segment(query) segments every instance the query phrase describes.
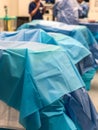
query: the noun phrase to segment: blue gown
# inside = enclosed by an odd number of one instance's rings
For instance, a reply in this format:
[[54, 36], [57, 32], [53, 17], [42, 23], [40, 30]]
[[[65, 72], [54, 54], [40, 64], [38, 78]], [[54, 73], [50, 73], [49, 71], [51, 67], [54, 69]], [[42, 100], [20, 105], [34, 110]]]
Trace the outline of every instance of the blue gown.
[[58, 2], [54, 5], [53, 12], [54, 15], [57, 19], [57, 21], [62, 22], [69, 24], [78, 24], [78, 5], [76, 1], [74, 0], [63, 0]]

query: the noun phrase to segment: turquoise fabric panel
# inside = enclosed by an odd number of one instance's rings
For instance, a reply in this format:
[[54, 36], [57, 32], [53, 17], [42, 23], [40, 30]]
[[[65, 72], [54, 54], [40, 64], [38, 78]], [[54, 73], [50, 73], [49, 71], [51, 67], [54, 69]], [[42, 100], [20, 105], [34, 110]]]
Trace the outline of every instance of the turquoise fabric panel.
[[85, 83], [85, 87], [88, 92], [91, 88], [91, 80], [93, 79], [96, 72], [96, 70], [94, 69], [92, 69], [88, 71], [82, 75], [82, 78]]
[[[19, 31], [13, 32], [2, 32], [0, 35], [0, 39], [4, 41], [33, 41], [38, 42], [42, 44], [52, 44], [57, 45], [62, 47], [73, 63], [76, 64], [82, 60], [89, 55], [90, 55], [90, 51], [79, 42], [72, 38], [66, 35], [58, 33], [48, 33], [40, 29], [35, 29], [31, 30], [27, 29], [24, 29]], [[89, 82], [90, 84], [90, 79]], [[3, 43], [4, 45], [4, 42]]]
[[87, 56], [91, 54], [90, 51], [79, 42], [76, 40], [66, 35], [58, 33], [47, 33], [52, 36], [58, 44], [59, 46], [63, 47], [64, 50], [65, 48], [66, 53], [67, 53], [74, 64], [76, 64], [80, 61]]
[[19, 30], [27, 28], [31, 29], [38, 28], [45, 30], [47, 32], [57, 32], [65, 34], [74, 38], [80, 42], [86, 47], [87, 47], [92, 44], [97, 43], [94, 37], [90, 31], [90, 30], [85, 27], [86, 26], [74, 25], [69, 25], [64, 23], [51, 21], [39, 20], [34, 20], [29, 23], [24, 24], [19, 27], [18, 30]]
[[49, 106], [45, 107], [41, 112], [42, 125], [40, 129], [41, 130], [45, 129], [46, 130], [58, 130], [58, 129], [62, 130], [66, 129], [64, 130], [77, 130], [76, 126], [75, 125], [71, 119], [66, 113], [66, 109], [65, 109], [63, 104], [61, 103], [63, 102], [57, 101], [55, 102]]
[[15, 106], [16, 109], [20, 109], [21, 95], [23, 88], [23, 73], [25, 66], [24, 68], [25, 60], [25, 59], [23, 55], [25, 55], [25, 52], [24, 51], [20, 51], [19, 49], [19, 51], [15, 50], [14, 51], [10, 50], [5, 50], [5, 51], [3, 50], [1, 59], [0, 60], [0, 99], [1, 99], [5, 102], [6, 102], [10, 105]]
[[[97, 67], [98, 66], [98, 62], [97, 64], [96, 60], [98, 60], [98, 57], [95, 56], [95, 52], [93, 50], [92, 45], [98, 52], [98, 44], [90, 30], [84, 26], [76, 25], [69, 25], [59, 22], [51, 21], [35, 20], [29, 23], [27, 23], [28, 27], [28, 29], [36, 29], [34, 28], [38, 29], [36, 28], [42, 29], [47, 32], [54, 32], [58, 33], [58, 32], [69, 36], [75, 39], [80, 42], [81, 42], [82, 46], [83, 45], [90, 50], [93, 56], [94, 61], [95, 61], [95, 65], [93, 66]], [[18, 29], [20, 30], [25, 28], [25, 26], [23, 25]]]
[[[0, 46], [3, 50], [3, 52], [2, 56], [0, 60], [0, 81], [1, 85], [0, 86], [0, 99], [7, 103], [9, 105], [20, 111], [20, 120], [21, 124], [27, 128], [30, 126], [30, 128], [35, 130], [40, 128], [41, 124], [40, 117], [40, 110], [49, 105], [60, 98], [61, 97], [66, 94], [76, 90], [84, 86], [84, 84], [77, 70], [74, 65], [67, 56], [64, 50], [57, 46], [49, 45], [44, 45], [35, 43], [27, 42], [23, 43], [19, 42], [12, 43], [14, 42], [6, 42], [6, 50], [5, 48], [4, 50], [5, 44], [1, 43]], [[71, 78], [71, 83], [70, 81]]]
[[35, 29], [31, 30], [27, 29], [23, 29], [25, 30], [21, 30], [16, 32], [2, 32], [0, 35], [0, 39], [4, 41], [29, 41], [38, 42], [44, 44], [51, 44], [61, 46], [66, 52], [74, 64], [76, 64], [85, 57], [89, 55], [90, 53], [90, 51], [86, 48], [79, 42], [72, 38], [63, 34], [57, 33], [48, 33], [40, 29]]
[[94, 32], [93, 34], [98, 44], [98, 32]]

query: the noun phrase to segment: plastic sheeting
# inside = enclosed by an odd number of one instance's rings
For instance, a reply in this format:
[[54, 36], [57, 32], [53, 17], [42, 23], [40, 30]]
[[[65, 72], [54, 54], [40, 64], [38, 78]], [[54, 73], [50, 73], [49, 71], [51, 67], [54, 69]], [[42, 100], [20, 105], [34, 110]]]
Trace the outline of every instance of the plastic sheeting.
[[[5, 102], [9, 105], [20, 111], [20, 121], [23, 126], [28, 130], [33, 130], [31, 129], [37, 130], [41, 127], [40, 110], [57, 100], [64, 95], [84, 86], [84, 84], [77, 70], [66, 54], [64, 50], [57, 46], [50, 45], [46, 45], [38, 44], [30, 42], [6, 42], [6, 50], [5, 48], [5, 44], [0, 44], [0, 47], [2, 51], [2, 56], [0, 60], [0, 100], [1, 100]], [[62, 115], [62, 118], [64, 118], [64, 122], [61, 123], [65, 123], [65, 120], [70, 121], [68, 122], [72, 123], [66, 116]], [[75, 130], [74, 127], [70, 130]], [[71, 83], [70, 81], [71, 78]]]

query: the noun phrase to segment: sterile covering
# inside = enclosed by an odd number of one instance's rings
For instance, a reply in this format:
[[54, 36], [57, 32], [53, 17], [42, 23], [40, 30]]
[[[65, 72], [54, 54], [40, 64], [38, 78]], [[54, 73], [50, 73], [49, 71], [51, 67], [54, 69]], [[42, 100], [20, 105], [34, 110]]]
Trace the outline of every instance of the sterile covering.
[[[35, 29], [31, 30], [27, 29], [22, 29], [22, 30], [14, 32], [2, 32], [0, 35], [0, 39], [4, 41], [34, 41], [45, 44], [51, 44], [58, 45], [62, 47], [63, 47], [63, 48], [71, 59], [71, 60], [74, 64], [78, 64], [77, 67], [81, 75], [83, 75], [82, 77], [86, 85], [85, 85], [87, 90], [91, 89], [90, 88], [90, 83], [96, 71], [95, 70], [93, 67], [94, 65], [94, 60], [91, 59], [93, 59], [92, 55], [91, 55], [89, 50], [79, 42], [76, 40], [66, 35], [60, 33], [56, 33], [52, 32], [53, 33], [48, 33], [43, 30], [39, 29]], [[86, 76], [89, 74], [91, 76]], [[87, 74], [84, 73], [88, 72], [87, 73]]]
[[[35, 28], [39, 28], [45, 30], [47, 32], [57, 32], [65, 34], [72, 37], [80, 42], [81, 42], [81, 44], [88, 48], [92, 53], [93, 57], [94, 55], [95, 62], [95, 66], [98, 66], [98, 55], [95, 54], [98, 52], [98, 45], [94, 37], [90, 31], [89, 29], [84, 26], [76, 25], [70, 25], [59, 22], [52, 21], [34, 20], [32, 22], [24, 24], [17, 29], [19, 30], [25, 28], [33, 29]], [[96, 51], [96, 52], [93, 51], [93, 47]]]
[[[67, 56], [64, 50], [57, 46], [32, 43], [33, 42], [6, 42], [6, 48], [5, 45], [0, 43], [0, 48], [1, 48], [0, 52], [1, 56], [0, 61], [0, 84], [1, 82], [0, 89], [0, 99], [5, 102], [9, 105], [20, 111], [20, 121], [26, 128], [30, 130], [35, 129], [33, 130], [39, 129], [41, 125], [40, 116], [40, 110], [50, 104], [57, 100], [64, 95], [84, 86], [84, 84], [77, 70], [73, 64]], [[71, 83], [70, 81], [71, 78]]]
[[[1, 82], [0, 89], [0, 99], [12, 107], [19, 111], [20, 123], [28, 130], [65, 130], [63, 129], [70, 130], [85, 130], [85, 128], [89, 128], [89, 130], [98, 130], [98, 116], [96, 111], [87, 93], [83, 87], [85, 86], [78, 71], [77, 70], [75, 65], [64, 49], [61, 47], [54, 45], [49, 45], [36, 43], [29, 41], [30, 42], [24, 41], [3, 41], [3, 38], [0, 42], [0, 84]], [[84, 123], [83, 119], [85, 121], [85, 125]], [[90, 126], [87, 125], [90, 124]]]
[[[95, 73], [94, 69], [93, 68], [94, 61], [92, 61], [92, 59], [90, 51], [84, 46], [79, 42], [72, 38], [66, 35], [58, 33], [48, 33], [43, 30], [39, 29], [35, 29], [31, 30], [27, 29], [22, 29], [22, 30], [14, 32], [2, 32], [0, 35], [0, 39], [4, 41], [33, 41], [38, 42], [42, 44], [51, 44], [60, 46], [64, 49], [66, 53], [69, 57], [71, 60], [76, 66], [77, 63], [79, 67], [80, 66], [79, 68], [78, 66], [78, 70], [81, 74], [82, 75], [86, 72], [91, 70], [93, 69], [93, 73], [92, 74], [88, 80], [88, 81], [87, 83], [87, 78], [84, 79], [84, 76], [83, 78], [85, 82], [86, 85], [85, 86], [87, 89], [88, 91], [90, 88], [90, 83]], [[81, 63], [81, 67], [80, 65]]]
[[91, 54], [91, 52], [81, 44], [81, 43], [74, 39], [66, 35], [58, 33], [48, 33], [41, 29], [35, 29], [31, 30], [27, 29], [21, 29], [23, 30], [12, 32], [4, 32], [0, 33], [0, 38], [1, 42], [4, 41], [29, 41], [36, 42], [44, 44], [51, 44], [60, 46], [64, 49], [71, 59], [74, 64], [76, 64], [80, 61], [87, 56]]
[[[89, 96], [83, 88], [84, 84], [76, 68], [67, 55], [63, 49], [57, 46], [40, 44], [29, 42], [16, 42], [6, 41], [5, 44], [2, 40], [2, 44], [0, 43], [0, 72], [0, 99], [20, 112], [20, 123], [28, 130], [54, 130], [58, 129], [65, 130], [63, 129], [70, 130], [85, 130], [85, 128], [90, 128], [89, 130], [93, 128], [96, 130], [98, 129], [97, 123], [98, 125], [97, 113], [92, 103], [89, 99]], [[85, 124], [81, 119], [86, 120]], [[73, 113], [76, 109], [77, 113]], [[87, 100], [84, 100], [84, 96], [85, 98]], [[89, 110], [87, 114], [87, 109]], [[90, 124], [90, 127], [87, 125]], [[79, 116], [78, 114], [79, 110]]]

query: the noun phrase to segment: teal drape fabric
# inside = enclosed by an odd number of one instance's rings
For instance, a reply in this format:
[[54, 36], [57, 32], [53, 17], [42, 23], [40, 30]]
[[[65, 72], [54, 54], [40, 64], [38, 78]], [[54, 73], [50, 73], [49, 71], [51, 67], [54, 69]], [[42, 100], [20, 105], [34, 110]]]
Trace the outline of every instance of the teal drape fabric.
[[[40, 110], [57, 100], [64, 95], [84, 86], [84, 84], [76, 68], [69, 58], [67, 56], [64, 50], [61, 48], [57, 46], [49, 45], [36, 44], [36, 43], [32, 44], [30, 43], [26, 44], [22, 44], [18, 42], [12, 43], [10, 41], [9, 48], [11, 48], [11, 44], [15, 46], [15, 49], [3, 49], [2, 56], [0, 60], [0, 91], [0, 99], [7, 103], [9, 105], [20, 111], [20, 123], [26, 128], [30, 127], [30, 129], [34, 129], [35, 130], [40, 128], [41, 127], [40, 114]], [[7, 42], [6, 45], [7, 47]], [[71, 78], [71, 83], [70, 81]]]

